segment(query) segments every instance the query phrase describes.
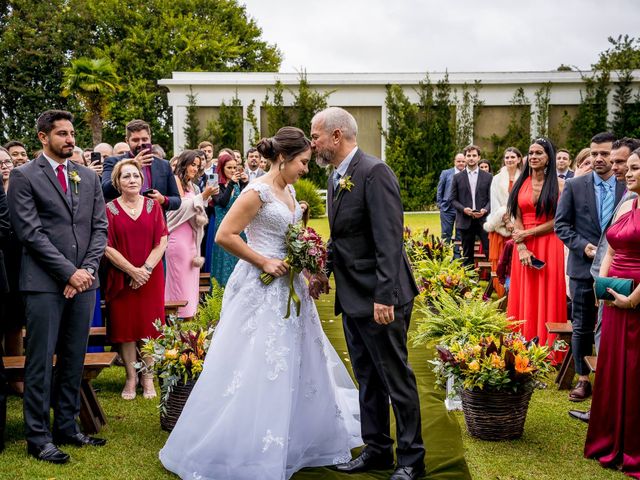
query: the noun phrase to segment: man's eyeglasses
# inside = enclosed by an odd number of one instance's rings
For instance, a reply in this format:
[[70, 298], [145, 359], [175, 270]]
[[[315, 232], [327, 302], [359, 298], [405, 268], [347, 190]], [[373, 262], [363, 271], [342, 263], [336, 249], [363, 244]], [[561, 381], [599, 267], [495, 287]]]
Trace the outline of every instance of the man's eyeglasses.
[[2, 167], [9, 166], [9, 165], [13, 166], [13, 162], [10, 160], [3, 160], [1, 161], [0, 162], [0, 167]]

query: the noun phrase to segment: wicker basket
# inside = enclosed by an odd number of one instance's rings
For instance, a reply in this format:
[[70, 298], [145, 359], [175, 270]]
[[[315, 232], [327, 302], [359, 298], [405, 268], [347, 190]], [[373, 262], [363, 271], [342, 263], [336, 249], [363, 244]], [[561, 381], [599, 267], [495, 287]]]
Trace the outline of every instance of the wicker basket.
[[166, 431], [171, 432], [175, 425], [193, 388], [196, 382], [195, 380], [191, 380], [186, 383], [179, 384], [174, 387], [168, 397], [166, 404], [166, 412], [160, 412], [160, 420], [161, 428]]
[[521, 437], [523, 432], [529, 403], [532, 393], [531, 389], [519, 393], [503, 392], [494, 392], [464, 389], [461, 393], [463, 411], [468, 432], [471, 436], [485, 440], [496, 441], [517, 439]]

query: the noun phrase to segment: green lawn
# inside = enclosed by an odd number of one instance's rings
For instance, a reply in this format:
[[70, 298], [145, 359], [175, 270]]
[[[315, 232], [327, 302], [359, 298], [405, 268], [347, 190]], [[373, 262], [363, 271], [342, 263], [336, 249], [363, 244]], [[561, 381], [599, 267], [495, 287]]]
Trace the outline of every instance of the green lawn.
[[[440, 222], [438, 213], [405, 213], [404, 219], [405, 225], [410, 228], [415, 232], [428, 228], [430, 233], [437, 235], [440, 235]], [[329, 235], [329, 229], [327, 216], [315, 219], [311, 219], [309, 225], [317, 231], [324, 239], [328, 239]], [[381, 212], [380, 220], [384, 222], [384, 213]]]

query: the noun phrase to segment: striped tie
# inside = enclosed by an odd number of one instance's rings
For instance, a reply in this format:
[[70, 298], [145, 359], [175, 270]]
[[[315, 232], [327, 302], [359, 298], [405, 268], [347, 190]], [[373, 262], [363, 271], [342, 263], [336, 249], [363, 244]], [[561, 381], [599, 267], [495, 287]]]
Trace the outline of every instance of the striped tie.
[[601, 231], [604, 232], [607, 226], [610, 221], [613, 214], [614, 206], [614, 196], [609, 185], [604, 182], [600, 184], [601, 191], [600, 200], [601, 200], [600, 211], [600, 221]]

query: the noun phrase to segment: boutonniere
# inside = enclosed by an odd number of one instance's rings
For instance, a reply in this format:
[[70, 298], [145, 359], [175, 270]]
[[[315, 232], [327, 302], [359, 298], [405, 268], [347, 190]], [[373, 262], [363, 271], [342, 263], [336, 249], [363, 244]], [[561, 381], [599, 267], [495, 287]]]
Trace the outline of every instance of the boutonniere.
[[72, 170], [69, 174], [69, 178], [74, 184], [74, 185], [75, 194], [78, 194], [78, 184], [80, 183], [81, 179], [81, 178], [76, 170]]
[[345, 176], [341, 178], [338, 182], [339, 190], [342, 191], [342, 190], [351, 191], [351, 190], [354, 185], [352, 181], [351, 183], [351, 176], [349, 175], [345, 175]]

